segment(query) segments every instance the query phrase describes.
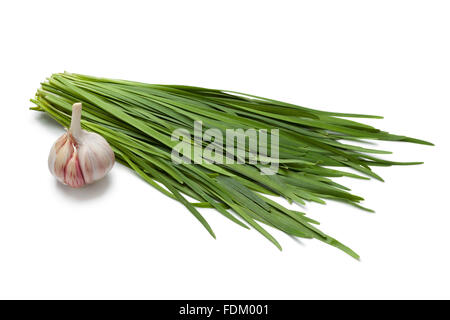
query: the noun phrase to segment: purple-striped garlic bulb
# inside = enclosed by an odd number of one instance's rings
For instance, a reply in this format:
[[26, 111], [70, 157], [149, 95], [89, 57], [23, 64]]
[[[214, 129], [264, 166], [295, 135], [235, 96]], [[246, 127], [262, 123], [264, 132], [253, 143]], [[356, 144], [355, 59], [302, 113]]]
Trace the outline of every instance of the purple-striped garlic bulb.
[[114, 153], [107, 141], [101, 136], [95, 133], [86, 131], [81, 129], [81, 119], [82, 103], [75, 103], [72, 107], [72, 112], [71, 125], [69, 130], [57, 140], [51, 149], [48, 160], [48, 165], [51, 172], [59, 181], [71, 187], [78, 188], [101, 179], [110, 171], [113, 166], [115, 159]]

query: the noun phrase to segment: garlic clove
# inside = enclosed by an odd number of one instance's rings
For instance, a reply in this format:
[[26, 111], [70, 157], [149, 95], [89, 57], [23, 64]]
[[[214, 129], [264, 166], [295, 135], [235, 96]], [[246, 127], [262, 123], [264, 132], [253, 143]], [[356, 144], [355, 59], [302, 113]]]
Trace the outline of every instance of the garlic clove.
[[57, 177], [59, 181], [64, 182], [64, 174], [66, 165], [68, 161], [71, 157], [74, 150], [73, 143], [71, 140], [70, 135], [66, 133], [61, 138], [57, 140], [53, 147], [49, 157], [49, 167], [51, 172]]
[[89, 184], [101, 179], [113, 166], [115, 159], [114, 153], [105, 139], [97, 134], [84, 131], [83, 142], [80, 146], [79, 151], [80, 164], [84, 177], [86, 183]]
[[77, 150], [75, 150], [72, 156], [67, 163], [65, 170], [64, 182], [70, 186], [74, 188], [78, 188], [81, 187], [86, 184], [85, 183], [79, 162], [78, 154]]

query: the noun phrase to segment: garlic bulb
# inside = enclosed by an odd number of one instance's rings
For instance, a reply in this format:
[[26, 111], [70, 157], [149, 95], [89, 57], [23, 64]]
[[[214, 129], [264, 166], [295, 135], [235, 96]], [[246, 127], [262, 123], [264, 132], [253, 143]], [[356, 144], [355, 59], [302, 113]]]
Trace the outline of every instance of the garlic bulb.
[[95, 133], [86, 131], [81, 129], [81, 117], [82, 103], [75, 103], [72, 107], [72, 116], [70, 129], [56, 141], [51, 149], [48, 160], [49, 169], [54, 176], [61, 182], [75, 188], [82, 187], [83, 185], [92, 183], [102, 178], [109, 172], [113, 165], [115, 160], [114, 153], [106, 140], [101, 136]]

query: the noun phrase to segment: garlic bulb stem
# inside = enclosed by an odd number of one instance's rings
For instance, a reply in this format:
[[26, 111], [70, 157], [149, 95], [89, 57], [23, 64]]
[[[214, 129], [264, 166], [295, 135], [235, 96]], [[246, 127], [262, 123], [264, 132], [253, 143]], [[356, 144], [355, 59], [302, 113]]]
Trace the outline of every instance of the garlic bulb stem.
[[82, 104], [80, 103], [74, 103], [72, 107], [72, 113], [70, 130], [69, 130], [73, 137], [76, 139], [80, 138], [82, 134], [81, 123], [81, 118]]

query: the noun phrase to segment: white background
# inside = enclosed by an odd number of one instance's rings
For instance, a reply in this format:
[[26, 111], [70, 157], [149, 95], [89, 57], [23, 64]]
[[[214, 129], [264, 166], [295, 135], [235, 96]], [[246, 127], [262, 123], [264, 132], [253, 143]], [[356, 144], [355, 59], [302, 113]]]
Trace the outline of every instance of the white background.
[[[189, 298], [265, 298], [269, 299], [332, 298], [450, 298], [449, 253], [450, 213], [446, 204], [449, 196], [449, 170], [450, 6], [448, 1], [127, 1], [3, 1], [0, 7], [0, 90], [1, 94], [0, 221], [0, 298], [134, 298], [138, 299]], [[47, 158], [50, 146], [64, 131], [43, 115], [29, 110], [34, 92], [47, 75], [64, 70], [100, 76], [130, 79], [153, 83], [177, 83], [241, 91], [324, 109], [384, 115], [386, 119], [370, 121], [385, 130], [433, 141], [436, 147], [382, 142], [382, 147], [396, 152], [388, 159], [426, 161], [422, 166], [381, 168], [377, 170], [387, 182], [340, 180], [366, 199], [366, 205], [377, 210], [374, 215], [331, 201], [327, 206], [308, 204], [305, 211], [320, 222], [322, 229], [356, 250], [361, 256], [360, 263], [334, 248], [313, 240], [296, 241], [274, 230], [270, 230], [284, 246], [281, 253], [256, 232], [242, 229], [213, 211], [203, 211], [219, 239], [213, 240], [189, 212], [142, 181], [130, 170], [118, 164], [104, 181], [80, 190], [72, 190], [57, 183], [47, 170]]]

